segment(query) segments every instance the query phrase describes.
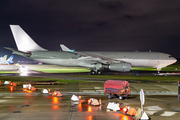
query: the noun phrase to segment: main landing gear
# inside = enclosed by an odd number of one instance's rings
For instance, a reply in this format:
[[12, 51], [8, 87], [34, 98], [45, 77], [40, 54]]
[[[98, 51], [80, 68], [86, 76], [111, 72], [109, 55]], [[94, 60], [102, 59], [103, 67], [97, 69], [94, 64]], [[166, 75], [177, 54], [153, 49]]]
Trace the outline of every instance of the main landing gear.
[[101, 75], [102, 71], [98, 70], [97, 71], [93, 70], [91, 70], [91, 75], [97, 75], [95, 74], [100, 75]]

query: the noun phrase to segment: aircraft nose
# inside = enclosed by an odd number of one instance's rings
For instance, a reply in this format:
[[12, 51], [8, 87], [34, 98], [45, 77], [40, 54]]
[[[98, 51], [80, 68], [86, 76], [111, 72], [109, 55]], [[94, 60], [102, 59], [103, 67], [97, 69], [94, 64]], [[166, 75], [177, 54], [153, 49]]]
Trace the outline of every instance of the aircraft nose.
[[173, 63], [176, 63], [177, 61], [177, 59], [173, 57]]

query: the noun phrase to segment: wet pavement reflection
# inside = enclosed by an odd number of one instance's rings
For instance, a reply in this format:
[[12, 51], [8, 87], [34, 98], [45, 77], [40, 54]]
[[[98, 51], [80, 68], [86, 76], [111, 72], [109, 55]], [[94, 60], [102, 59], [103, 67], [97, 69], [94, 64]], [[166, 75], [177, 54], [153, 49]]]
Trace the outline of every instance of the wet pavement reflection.
[[[132, 116], [125, 115], [119, 112], [107, 111], [107, 106], [109, 102], [113, 102], [120, 103], [134, 107], [139, 107], [140, 105], [139, 95], [133, 95], [128, 99], [126, 99], [121, 101], [117, 98], [109, 99], [108, 100], [107, 95], [103, 95], [79, 94], [76, 96], [81, 95], [81, 100], [75, 102], [71, 101], [71, 97], [70, 92], [77, 92], [75, 93], [82, 92], [88, 93], [95, 92], [103, 92], [103, 83], [69, 83], [68, 84], [54, 85], [35, 85], [36, 91], [24, 90], [21, 85], [13, 86], [0, 84], [0, 120], [7, 120], [32, 119], [55, 120], [133, 120]], [[145, 109], [149, 116], [156, 118], [160, 120], [164, 120], [169, 117], [169, 118], [174, 117], [174, 119], [179, 118], [180, 114], [176, 111], [174, 111], [170, 108], [180, 108], [179, 102], [177, 100], [177, 96], [167, 95], [158, 96], [154, 95], [146, 96], [146, 102]], [[155, 106], [166, 112], [173, 112], [173, 115], [168, 117], [158, 116], [153, 115], [151, 110], [153, 106]], [[159, 90], [162, 84], [158, 84], [158, 87], [151, 87], [155, 84], [149, 86], [147, 83], [143, 84], [136, 83], [132, 83], [131, 88], [135, 90], [141, 88], [145, 85], [145, 89], [154, 90]], [[49, 88], [53, 91], [62, 91], [63, 97], [53, 97], [49, 94], [41, 94], [41, 90], [44, 88]], [[93, 106], [88, 104], [89, 98], [94, 98], [99, 100], [101, 98], [102, 102], [102, 106]], [[167, 84], [171, 87], [164, 87], [164, 89], [174, 89], [175, 84]], [[69, 93], [63, 96], [63, 92], [67, 92]], [[158, 112], [160, 111], [155, 111]]]

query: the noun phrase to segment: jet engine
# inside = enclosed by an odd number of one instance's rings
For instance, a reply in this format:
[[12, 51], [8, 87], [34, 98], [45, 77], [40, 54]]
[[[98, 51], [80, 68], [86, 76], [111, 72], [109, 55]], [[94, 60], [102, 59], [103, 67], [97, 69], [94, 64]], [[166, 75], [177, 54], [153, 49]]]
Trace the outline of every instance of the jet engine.
[[129, 72], [131, 69], [131, 64], [129, 63], [112, 63], [114, 64], [110, 64], [108, 68], [109, 68], [109, 70], [123, 72]]

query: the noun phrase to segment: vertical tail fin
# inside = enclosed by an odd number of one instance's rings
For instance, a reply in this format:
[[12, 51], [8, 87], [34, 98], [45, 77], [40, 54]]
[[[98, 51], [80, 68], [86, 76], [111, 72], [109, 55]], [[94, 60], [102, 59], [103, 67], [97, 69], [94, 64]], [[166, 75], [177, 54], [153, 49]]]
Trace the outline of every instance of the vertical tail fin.
[[4, 57], [1, 57], [1, 62], [5, 62], [7, 58], [7, 55], [4, 55]]
[[16, 43], [17, 47], [19, 51], [27, 52], [30, 51], [47, 51], [47, 50], [41, 47], [36, 43], [34, 41], [19, 25], [10, 25], [11, 30]]
[[7, 64], [6, 58], [7, 60], [7, 55], [4, 55], [4, 57], [1, 57], [0, 62], [0, 64]]
[[14, 55], [13, 55], [9, 57], [7, 61], [9, 64], [13, 62], [12, 60], [13, 60]]

